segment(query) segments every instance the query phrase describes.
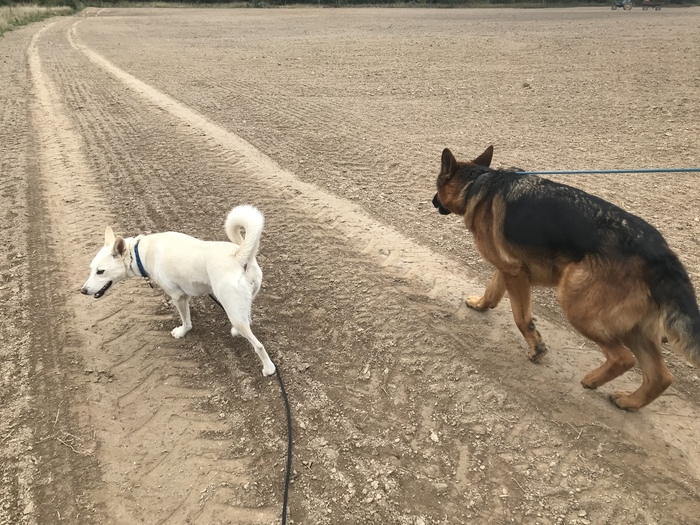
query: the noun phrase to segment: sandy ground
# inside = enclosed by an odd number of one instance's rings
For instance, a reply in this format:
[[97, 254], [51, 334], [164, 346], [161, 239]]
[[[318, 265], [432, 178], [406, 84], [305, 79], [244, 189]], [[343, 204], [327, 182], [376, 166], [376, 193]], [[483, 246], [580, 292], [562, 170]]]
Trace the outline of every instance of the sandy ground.
[[[286, 441], [283, 405], [276, 380], [262, 377], [258, 360], [244, 339], [231, 339], [225, 317], [206, 297], [193, 303], [194, 330], [180, 341], [168, 336], [178, 319], [167, 298], [138, 279], [121, 284], [99, 301], [78, 294], [107, 223], [125, 235], [170, 229], [222, 241], [224, 216], [235, 203], [256, 204], [267, 217], [259, 258], [266, 280], [254, 308], [254, 331], [283, 372], [292, 408], [295, 446], [290, 502], [290, 524], [700, 524], [700, 373], [666, 348], [667, 359], [677, 381], [660, 399], [638, 413], [620, 412], [606, 400], [608, 393], [640, 384], [638, 368], [597, 391], [583, 391], [578, 380], [601, 360], [598, 352], [564, 322], [551, 291], [537, 292], [534, 309], [550, 352], [540, 366], [526, 362], [524, 342], [513, 325], [507, 301], [487, 315], [467, 310], [462, 299], [483, 289], [489, 272], [457, 217], [440, 217], [430, 205], [442, 147], [466, 159], [495, 144], [495, 165], [540, 169], [696, 167], [700, 164], [700, 9], [624, 12], [603, 8], [561, 10], [280, 9], [274, 10], [100, 9], [23, 28], [0, 38], [0, 358], [0, 524], [264, 524], [279, 523]], [[700, 223], [698, 174], [581, 176], [561, 178], [641, 215], [661, 230], [700, 286]]]

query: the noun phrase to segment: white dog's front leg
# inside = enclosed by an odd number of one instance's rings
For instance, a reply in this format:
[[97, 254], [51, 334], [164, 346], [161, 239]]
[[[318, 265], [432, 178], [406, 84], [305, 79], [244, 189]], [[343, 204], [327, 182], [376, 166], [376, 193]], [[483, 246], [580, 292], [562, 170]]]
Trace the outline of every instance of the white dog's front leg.
[[182, 338], [190, 331], [192, 327], [190, 315], [189, 300], [189, 296], [181, 296], [177, 298], [173, 297], [173, 301], [180, 316], [182, 321], [182, 325], [172, 330], [171, 335], [175, 338]]

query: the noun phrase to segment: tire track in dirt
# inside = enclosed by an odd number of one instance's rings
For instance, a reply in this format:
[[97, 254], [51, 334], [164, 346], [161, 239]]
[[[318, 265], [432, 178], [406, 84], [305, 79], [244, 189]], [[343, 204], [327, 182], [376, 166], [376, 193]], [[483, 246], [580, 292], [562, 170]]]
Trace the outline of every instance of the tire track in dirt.
[[6, 75], [0, 75], [0, 135], [3, 139], [0, 149], [0, 245], [3, 249], [0, 254], [0, 366], [0, 525], [14, 525], [31, 522], [31, 512], [26, 512], [34, 506], [32, 488], [36, 473], [36, 456], [26, 451], [33, 440], [33, 427], [30, 420], [32, 405], [30, 393], [31, 359], [28, 334], [32, 324], [28, 315], [29, 293], [27, 279], [29, 272], [29, 258], [26, 219], [29, 213], [26, 174], [31, 165], [32, 141], [29, 129], [29, 107], [30, 91], [24, 51], [31, 37], [30, 29], [23, 28], [4, 35], [2, 41]]
[[[70, 184], [72, 173], [84, 177], [87, 172], [79, 154], [79, 142], [69, 133], [70, 126], [53, 107], [56, 102], [55, 90], [43, 76], [37, 44], [43, 33], [53, 26], [54, 21], [34, 34], [27, 50], [27, 61], [35, 98], [31, 107], [31, 120], [38, 152], [36, 164], [30, 173], [29, 199], [32, 211], [29, 224], [29, 239], [37, 246], [30, 264], [32, 277], [30, 314], [43, 322], [35, 324], [30, 340], [34, 361], [34, 376], [31, 384], [37, 408], [34, 418], [36, 427], [35, 447], [43, 458], [38, 464], [39, 476], [49, 481], [36, 488], [36, 521], [42, 524], [56, 519], [81, 520], [91, 524], [95, 508], [85, 501], [80, 483], [94, 479], [96, 468], [94, 455], [95, 441], [91, 435], [87, 415], [78, 401], [80, 394], [73, 391], [67, 378], [74, 374], [77, 355], [75, 351], [75, 333], [68, 297], [71, 291], [57, 283], [69, 283], [73, 268], [58, 261], [72, 261], [70, 252], [61, 252], [60, 247], [69, 248], [65, 241], [77, 233], [70, 227], [77, 222], [74, 209], [66, 215], [67, 203], [75, 200], [75, 189]], [[79, 471], [85, 472], [85, 479], [80, 479]]]
[[[78, 293], [76, 281], [86, 274], [91, 255], [99, 245], [94, 237], [95, 224], [109, 224], [109, 206], [94, 181], [95, 176], [85, 160], [82, 141], [64, 107], [63, 97], [42, 67], [43, 44], [56, 35], [54, 28], [62, 25], [55, 22], [34, 34], [27, 54], [37, 99], [33, 120], [41, 150], [40, 173], [36, 179], [41, 188], [41, 231], [36, 232], [50, 249], [37, 262], [36, 294], [53, 289], [48, 307], [57, 313], [33, 336], [35, 344], [45, 344], [46, 362], [41, 365], [46, 379], [39, 383], [45, 400], [52, 400], [52, 391], [61, 392], [45, 409], [41, 450], [54, 459], [50, 465], [41, 463], [42, 473], [56, 477], [39, 491], [38, 502], [45, 503], [56, 497], [52, 505], [39, 505], [38, 522], [49, 523], [58, 515], [74, 522], [147, 523], [181, 523], [194, 518], [205, 522], [225, 508], [228, 516], [240, 523], [260, 523], [272, 520], [278, 509], [248, 506], [242, 486], [249, 481], [249, 461], [245, 456], [227, 459], [226, 441], [206, 437], [230, 433], [230, 426], [210, 406], [216, 390], [198, 363], [189, 358], [182, 344], [173, 341], [165, 330], [150, 328], [165, 315], [152, 316], [137, 312], [159, 311], [162, 301], [155, 293], [145, 294], [141, 283], [125, 283], [124, 288], [138, 289], [138, 296], [122, 292], [121, 301], [90, 301]], [[211, 490], [214, 478], [229, 496], [202, 503], [202, 494]], [[77, 395], [64, 391], [75, 383], [89, 404], [65, 402]], [[89, 496], [73, 500], [72, 495], [79, 495], [86, 481], [95, 485]], [[64, 387], [50, 379], [52, 372], [69, 380]], [[180, 475], [183, 469], [202, 472], [194, 479]], [[105, 112], [100, 116], [107, 126], [115, 124], [111, 114]], [[48, 415], [56, 415], [52, 429], [49, 424]], [[54, 272], [40, 271], [40, 267], [56, 268]], [[76, 90], [84, 89], [79, 81], [74, 83]]]
[[[458, 318], [464, 319], [469, 315], [463, 303], [463, 296], [479, 293], [482, 287], [472, 280], [465, 277], [463, 268], [460, 264], [414, 242], [394, 229], [372, 219], [357, 205], [308, 183], [301, 181], [292, 173], [284, 169], [245, 140], [208, 119], [203, 115], [114, 65], [81, 42], [77, 33], [78, 21], [70, 27], [68, 38], [72, 46], [86, 55], [94, 64], [108, 72], [135, 92], [150, 104], [167, 112], [206, 136], [212, 143], [212, 148], [219, 147], [230, 154], [221, 153], [226, 160], [234, 160], [261, 183], [275, 189], [289, 201], [322, 224], [330, 226], [353, 244], [357, 251], [368, 255], [381, 266], [388, 267], [399, 277], [413, 281], [431, 298], [437, 298], [450, 304]], [[669, 443], [680, 448], [689, 458], [696, 475], [700, 475], [700, 450], [687, 444], [687, 437], [692, 430], [687, 427], [688, 417], [700, 417], [700, 411], [670, 391], [655, 407], [648, 407], [643, 417]], [[559, 348], [573, 349], [581, 346], [581, 339], [562, 331], [562, 325], [540, 318], [539, 328], [546, 333], [549, 344]], [[569, 351], [559, 362], [565, 373], [573, 375], [596, 366], [596, 354], [587, 349], [583, 352]], [[507, 332], [510, 340], [520, 338], [507, 312], [491, 314], [491, 322], [498, 326], [498, 332]], [[616, 384], [617, 388], [634, 388], [639, 380], [628, 374]]]

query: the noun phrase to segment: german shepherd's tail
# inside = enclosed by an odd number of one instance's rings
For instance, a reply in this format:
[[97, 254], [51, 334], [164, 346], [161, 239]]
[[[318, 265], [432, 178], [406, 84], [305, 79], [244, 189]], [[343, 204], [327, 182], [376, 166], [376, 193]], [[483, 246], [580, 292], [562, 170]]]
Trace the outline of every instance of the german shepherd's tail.
[[[261, 212], [256, 208], [250, 205], [242, 205], [233, 208], [229, 213], [225, 222], [225, 230], [231, 242], [240, 245], [235, 254], [235, 258], [241, 265], [245, 266], [256, 256], [264, 224], [264, 218]], [[242, 227], [245, 231], [245, 239], [242, 235], [241, 231]]]
[[653, 296], [661, 307], [661, 319], [670, 343], [681, 351], [689, 361], [695, 365], [700, 367], [700, 313], [694, 289], [685, 270], [675, 254], [671, 254], [671, 258], [666, 260], [663, 264], [656, 267], [652, 274], [656, 274], [652, 280], [651, 291]]

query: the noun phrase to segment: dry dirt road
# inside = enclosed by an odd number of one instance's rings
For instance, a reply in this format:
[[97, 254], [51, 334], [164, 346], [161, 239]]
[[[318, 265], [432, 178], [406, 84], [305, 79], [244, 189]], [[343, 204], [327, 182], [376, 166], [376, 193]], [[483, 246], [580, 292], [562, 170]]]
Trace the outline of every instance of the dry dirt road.
[[[578, 380], [601, 360], [598, 352], [564, 322], [550, 290], [537, 293], [534, 309], [551, 351], [541, 365], [530, 364], [506, 303], [486, 315], [467, 310], [462, 299], [482, 290], [489, 273], [457, 218], [439, 216], [430, 205], [442, 147], [470, 157], [495, 143], [497, 165], [544, 169], [691, 167], [700, 165], [700, 8], [626, 12], [594, 8], [561, 10], [295, 9], [258, 10], [98, 9], [24, 28], [0, 38], [0, 524], [278, 524], [286, 443], [283, 405], [275, 378], [262, 378], [259, 362], [244, 339], [230, 339], [226, 318], [207, 298], [194, 302], [194, 330], [180, 341], [168, 336], [178, 319], [167, 299], [140, 280], [122, 283], [99, 301], [78, 294], [107, 223], [123, 234], [177, 229], [207, 239], [224, 239], [224, 215], [235, 203], [255, 203], [267, 218], [259, 259], [266, 280], [254, 308], [254, 330], [282, 371], [291, 401], [295, 446], [289, 517], [295, 524], [700, 524], [700, 374], [667, 349], [668, 362], [678, 381], [658, 400], [638, 413], [619, 412], [605, 395], [640, 383], [639, 369], [597, 391], [583, 391]], [[699, 175], [570, 176], [566, 181], [628, 208], [660, 228], [700, 285]]]

